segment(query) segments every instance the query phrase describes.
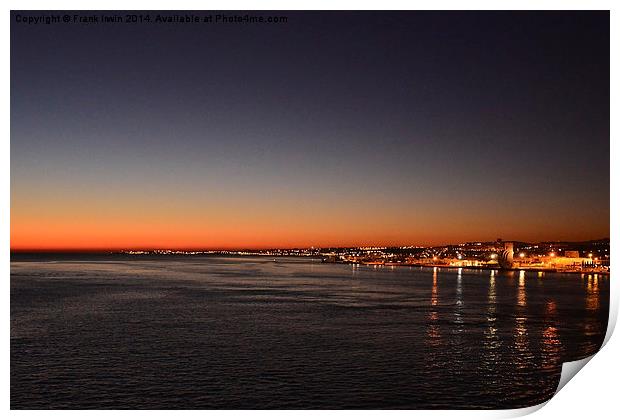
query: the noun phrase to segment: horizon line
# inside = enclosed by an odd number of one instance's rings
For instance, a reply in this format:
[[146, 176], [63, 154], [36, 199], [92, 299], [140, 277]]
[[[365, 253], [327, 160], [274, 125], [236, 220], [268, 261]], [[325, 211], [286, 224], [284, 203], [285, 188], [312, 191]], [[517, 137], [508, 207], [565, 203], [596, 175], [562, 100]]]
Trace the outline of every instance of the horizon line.
[[[292, 246], [277, 246], [259, 247], [255, 246], [241, 247], [173, 247], [169, 248], [163, 247], [154, 247], [150, 246], [140, 247], [133, 246], [129, 247], [75, 248], [10, 248], [10, 253], [91, 253], [114, 252], [141, 251], [158, 251], [199, 252], [236, 251], [284, 250], [303, 249], [354, 248], [366, 248], [370, 247], [385, 248], [399, 248], [412, 247], [427, 248], [458, 245], [465, 243], [490, 243], [499, 242], [496, 240], [469, 240], [456, 243], [426, 244], [398, 244], [382, 245], [378, 244], [346, 245]], [[549, 240], [537, 241], [515, 240], [502, 240], [502, 242], [516, 242], [532, 244], [541, 243], [583, 243], [610, 240], [610, 237], [604, 237], [585, 240]]]

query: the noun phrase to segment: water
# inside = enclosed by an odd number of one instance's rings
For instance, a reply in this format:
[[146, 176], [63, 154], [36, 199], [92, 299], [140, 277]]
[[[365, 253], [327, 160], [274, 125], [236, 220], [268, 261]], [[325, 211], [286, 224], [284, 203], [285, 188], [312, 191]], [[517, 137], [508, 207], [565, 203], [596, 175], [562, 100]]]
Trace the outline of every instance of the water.
[[301, 258], [231, 258], [192, 256], [17, 256], [11, 258], [11, 408], [144, 408], [155, 409], [208, 408], [302, 408], [325, 409], [356, 408], [516, 408], [540, 403], [551, 397], [558, 384], [562, 363], [594, 354], [602, 343], [608, 322], [609, 278], [603, 275], [587, 275], [400, 267], [374, 267], [327, 264]]

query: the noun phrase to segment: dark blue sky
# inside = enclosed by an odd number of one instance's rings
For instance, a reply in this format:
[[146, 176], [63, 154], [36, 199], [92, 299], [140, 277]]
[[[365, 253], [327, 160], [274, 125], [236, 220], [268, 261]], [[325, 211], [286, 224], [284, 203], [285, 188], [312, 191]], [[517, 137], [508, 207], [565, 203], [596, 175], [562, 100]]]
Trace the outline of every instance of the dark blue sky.
[[[62, 230], [75, 229], [75, 244], [110, 246], [154, 243], [173, 246], [308, 245], [380, 243], [437, 243], [503, 237], [522, 239], [585, 239], [609, 236], [609, 13], [605, 12], [334, 12], [261, 13], [289, 17], [282, 24], [69, 24], [31, 25], [15, 23], [15, 15], [40, 15], [36, 12], [12, 12], [11, 35], [11, 117], [12, 241], [30, 245], [30, 228], [49, 229], [47, 247]], [[105, 231], [125, 230], [138, 222], [133, 243], [122, 235], [98, 235], [94, 226], [105, 226]], [[164, 229], [160, 242], [143, 232]]]

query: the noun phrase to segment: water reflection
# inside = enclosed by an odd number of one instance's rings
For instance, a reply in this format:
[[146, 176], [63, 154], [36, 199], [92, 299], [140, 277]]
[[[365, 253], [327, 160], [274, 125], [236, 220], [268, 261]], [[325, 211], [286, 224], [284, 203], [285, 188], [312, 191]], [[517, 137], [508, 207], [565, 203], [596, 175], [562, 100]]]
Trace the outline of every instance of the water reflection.
[[495, 365], [499, 359], [499, 355], [500, 343], [498, 335], [497, 316], [497, 309], [496, 305], [497, 301], [495, 271], [491, 269], [490, 274], [487, 298], [487, 326], [484, 332], [484, 363], [491, 366]]
[[593, 275], [589, 274], [587, 278], [586, 288], [585, 305], [588, 314], [584, 322], [585, 336], [593, 336], [604, 335], [603, 327], [598, 319], [600, 308], [599, 276], [596, 274]]
[[600, 299], [599, 288], [598, 281], [599, 283], [598, 274], [588, 275], [586, 290], [586, 309], [590, 311], [598, 311], [600, 307]]
[[463, 285], [462, 268], [458, 268], [457, 272], [455, 288], [455, 298], [453, 306], [453, 327], [451, 331], [450, 341], [449, 345], [453, 353], [453, 365], [452, 365], [455, 375], [460, 375], [464, 370], [467, 359], [465, 347], [466, 347], [466, 340], [464, 332], [464, 326], [463, 311], [464, 307], [463, 298]]
[[523, 269], [519, 273], [517, 296], [517, 303], [514, 334], [515, 340], [515, 363], [519, 369], [528, 369], [528, 364], [531, 360], [531, 356], [529, 346], [529, 340], [527, 324], [528, 323], [527, 310], [526, 277], [526, 273]]
[[437, 346], [441, 345], [441, 334], [439, 326], [439, 316], [437, 308], [439, 302], [438, 293], [438, 271], [437, 266], [433, 268], [432, 282], [431, 299], [430, 304], [431, 308], [428, 315], [427, 339], [427, 343], [432, 346]]
[[525, 272], [526, 271], [522, 270], [519, 272], [518, 293], [517, 297], [518, 299], [518, 305], [521, 306], [525, 306], [526, 304], [526, 300], [525, 279]]
[[455, 323], [457, 327], [456, 332], [460, 334], [463, 330], [463, 312], [462, 314], [463, 306], [463, 299], [462, 276], [462, 268], [458, 268], [457, 274], [456, 287], [455, 313]]
[[438, 302], [438, 292], [437, 273], [437, 269], [435, 266], [433, 273], [433, 282], [432, 289], [431, 302], [431, 306], [437, 306]]
[[555, 300], [551, 300], [547, 302], [545, 310], [545, 327], [542, 334], [542, 369], [557, 369], [561, 362], [562, 346], [557, 326], [557, 310]]

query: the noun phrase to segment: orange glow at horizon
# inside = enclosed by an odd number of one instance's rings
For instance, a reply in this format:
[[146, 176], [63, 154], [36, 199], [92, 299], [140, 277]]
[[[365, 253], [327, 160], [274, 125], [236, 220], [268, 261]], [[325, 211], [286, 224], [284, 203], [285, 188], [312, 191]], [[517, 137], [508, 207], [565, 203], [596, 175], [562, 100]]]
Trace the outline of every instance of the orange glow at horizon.
[[[249, 196], [239, 193], [180, 194], [171, 189], [157, 193], [147, 191], [115, 192], [114, 198], [95, 190], [74, 194], [42, 188], [13, 190], [11, 198], [11, 251], [37, 250], [242, 249], [368, 246], [438, 245], [471, 241], [490, 241], [499, 237], [529, 241], [546, 240], [582, 240], [593, 239], [586, 225], [567, 233], [561, 220], [555, 225], [548, 219], [540, 219], [525, 225], [522, 218], [509, 218], [494, 210], [485, 213], [473, 211], [455, 211], [447, 196], [446, 202], [389, 202], [389, 197], [378, 200], [371, 196], [337, 197], [331, 200], [284, 195]], [[599, 236], [605, 237], [604, 226]]]
[[320, 229], [320, 222], [296, 226], [295, 224], [264, 220], [258, 223], [251, 220], [222, 220], [218, 223], [211, 224], [197, 220], [186, 223], [169, 223], [153, 220], [117, 220], [113, 221], [91, 220], [70, 220], [51, 222], [22, 220], [18, 219], [11, 222], [11, 249], [16, 251], [23, 250], [64, 250], [169, 249], [183, 249], [286, 248], [305, 247], [389, 245], [400, 242], [397, 233], [388, 231], [380, 234], [372, 227], [342, 228], [330, 230]]
[[[365, 221], [353, 216], [340, 223], [332, 222], [328, 214], [287, 219], [280, 214], [269, 217], [261, 214], [242, 216], [234, 213], [199, 217], [190, 214], [186, 217], [156, 214], [143, 216], [81, 215], [74, 214], [61, 217], [46, 215], [37, 218], [16, 214], [11, 215], [11, 250], [100, 250], [141, 249], [237, 249], [356, 246], [437, 245], [479, 240], [494, 240], [496, 234], [475, 235], [476, 225], [469, 225], [467, 230], [456, 231], [454, 225], [416, 223], [401, 227], [396, 223], [376, 223]], [[465, 240], [458, 239], [459, 233]]]

